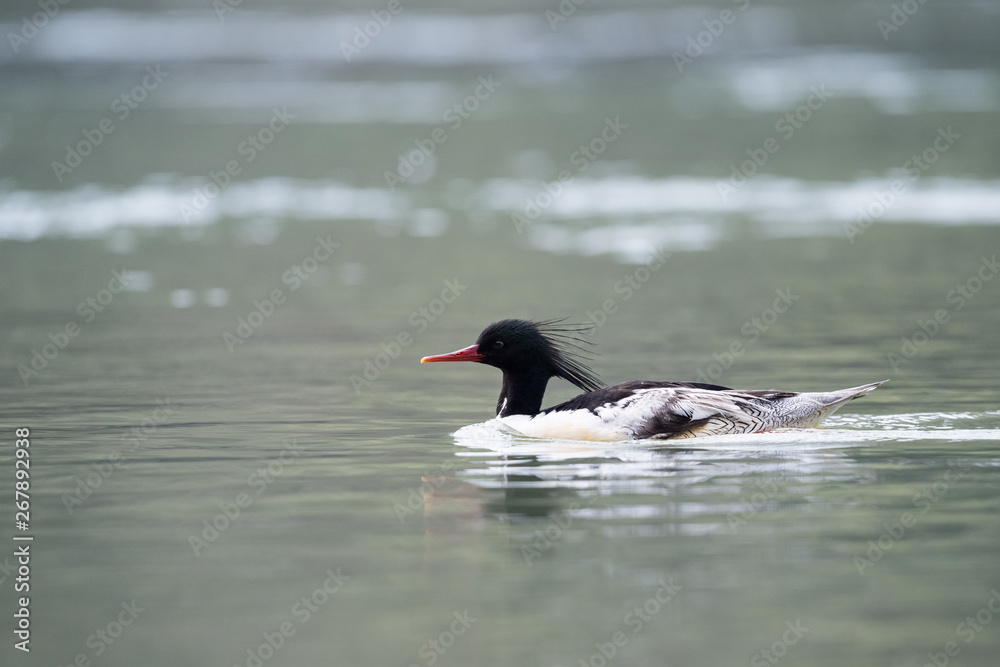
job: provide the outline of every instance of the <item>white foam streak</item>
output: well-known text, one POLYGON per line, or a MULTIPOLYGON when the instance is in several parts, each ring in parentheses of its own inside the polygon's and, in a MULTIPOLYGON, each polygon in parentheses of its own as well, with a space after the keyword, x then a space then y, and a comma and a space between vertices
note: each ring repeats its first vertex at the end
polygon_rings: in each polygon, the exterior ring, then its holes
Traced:
MULTIPOLYGON (((859 211, 871 205, 877 193, 887 191, 893 179, 866 179, 850 182, 811 182, 789 178, 753 178, 723 201, 717 190, 718 180, 684 177, 649 179, 634 177, 574 180, 527 229, 529 241, 538 249, 553 253, 592 254, 613 253, 632 263, 647 260, 650 248, 684 251, 708 249, 724 236, 728 223, 739 220, 755 222, 765 237, 844 235, 847 225, 857 222, 859 211)), ((125 190, 89 185, 66 191, 0 191, 0 238, 27 239, 58 235, 81 237, 103 235, 118 227, 171 227, 208 225, 222 219, 250 220, 266 216, 289 220, 397 220, 418 215, 405 191, 382 188, 359 188, 334 181, 269 178, 233 184, 198 208, 195 204, 196 191, 206 192, 207 181, 158 176, 125 190), (184 216, 182 206, 195 214, 184 216)), ((1000 181, 942 178, 921 180, 878 214, 877 223, 914 223, 936 225, 1000 225, 1000 181)), ((506 221, 512 213, 523 214, 525 201, 543 191, 538 182, 496 178, 483 184, 470 200, 477 215, 492 214, 506 221)))

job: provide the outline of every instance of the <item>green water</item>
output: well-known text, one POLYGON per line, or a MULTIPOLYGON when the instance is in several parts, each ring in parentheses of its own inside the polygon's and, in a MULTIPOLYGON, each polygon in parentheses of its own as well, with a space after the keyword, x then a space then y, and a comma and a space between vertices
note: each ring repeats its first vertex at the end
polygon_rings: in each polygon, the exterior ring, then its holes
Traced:
MULTIPOLYGON (((955 640, 961 665, 991 665, 1000 643, 996 624, 983 624, 1000 577, 997 561, 997 347, 994 322, 1000 294, 989 282, 914 357, 894 371, 886 356, 947 301, 949 290, 973 274, 998 235, 991 229, 894 228, 871 234, 868 245, 851 246, 844 239, 732 240, 709 252, 676 254, 625 302, 613 285, 636 269, 605 258, 555 257, 524 248, 514 234, 452 234, 429 240, 384 239, 363 227, 286 227, 248 274, 227 271, 256 251, 204 240, 148 240, 123 259, 98 242, 43 241, 6 245, 7 316, 3 321, 4 494, 10 493, 13 428, 32 429, 32 653, 16 664, 69 664, 79 653, 96 664, 249 664, 268 634, 280 648, 265 664, 424 665, 600 664, 602 645, 616 664, 762 664, 764 650, 787 653, 787 664, 920 665, 955 640), (466 346, 492 317, 593 313, 609 297, 620 307, 595 334, 601 354, 592 364, 608 382, 636 378, 692 378, 740 340, 746 350, 717 381, 738 386, 816 390, 891 378, 890 384, 845 408, 826 431, 636 448, 518 442, 485 427, 453 436, 458 428, 490 418, 500 380, 494 369, 476 366, 419 366, 418 357, 466 346), (362 286, 318 284, 290 292, 271 317, 230 353, 223 338, 328 231, 342 244, 343 259, 363 257, 377 267, 362 286), (199 290, 223 283, 239 295, 225 308, 172 308, 161 291, 122 292, 89 324, 74 309, 109 283, 112 269, 184 262, 185 284, 199 290), (15 370, 71 320, 81 331, 26 387, 15 370), (754 341, 739 332, 743 324, 773 306, 775 291, 788 288, 799 299, 754 341), (358 394, 350 381, 404 332, 412 342, 358 394), (409 316, 440 297, 445 280, 458 280, 459 296, 421 332, 409 316), (115 632, 120 614, 131 622, 109 646, 95 632, 115 632), (959 625, 982 610, 978 632, 959 625), (73 264, 84 272, 71 283, 63 273, 73 264), (121 604, 142 608, 134 622, 121 604)), ((573 388, 553 383, 549 402, 571 395, 573 388)))
MULTIPOLYGON (((0 538, 2 665, 482 666, 993 666, 1000 651, 1000 468, 998 216, 1000 89, 991 38, 961 38, 964 25, 993 26, 988 10, 922 8, 906 30, 884 41, 874 26, 891 9, 866 5, 842 26, 818 8, 752 7, 704 58, 678 73, 661 38, 683 46, 690 14, 578 15, 549 35, 541 9, 514 3, 497 18, 467 10, 462 27, 410 8, 357 63, 343 63, 336 45, 375 4, 326 24, 307 2, 281 16, 248 6, 221 19, 201 4, 203 15, 65 12, 21 54, 0 61, 0 538), (633 379, 709 381, 740 388, 818 391, 892 380, 831 418, 824 429, 665 443, 594 444, 517 438, 490 425, 501 380, 495 369, 468 364, 419 365, 420 357, 468 346, 496 318, 563 318, 595 324, 593 369, 609 384, 633 379), (850 238, 845 227, 946 130, 959 134, 863 234, 850 238), (512 218, 578 164, 572 156, 617 121, 628 125, 523 234, 512 218), (15 649, 18 610, 16 536, 30 535, 30 654, 15 649), (30 523, 22 532, 15 525, 15 432, 30 428, 30 523), (439 129, 447 133, 424 170, 390 191, 385 176, 439 129), (777 135, 781 146, 731 200, 720 200, 717 186, 777 135), (110 106, 159 62, 168 74, 126 118, 110 106), (490 75, 502 84, 458 127, 442 116, 490 75), (52 167, 106 118, 115 126, 69 175, 52 167), (252 159, 239 147, 285 108, 295 117, 252 159), (195 217, 183 211, 227 168, 234 175, 195 217), (802 108, 810 117, 792 136, 778 135, 776 121, 802 108), (414 63, 390 48, 411 43, 436 56, 414 63), (105 44, 57 38, 67 24, 105 44), (808 95, 827 84, 834 96, 812 111, 808 95), (919 35, 948 49, 922 49, 919 35)), ((572 398, 575 388, 553 381, 546 404, 572 398)))

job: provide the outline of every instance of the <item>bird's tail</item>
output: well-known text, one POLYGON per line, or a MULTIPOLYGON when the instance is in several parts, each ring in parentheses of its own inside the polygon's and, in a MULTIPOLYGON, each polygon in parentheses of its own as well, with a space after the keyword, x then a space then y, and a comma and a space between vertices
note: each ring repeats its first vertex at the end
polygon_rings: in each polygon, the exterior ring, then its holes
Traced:
POLYGON ((866 395, 889 380, 884 380, 855 387, 829 392, 824 392, 812 393, 810 396, 820 404, 818 422, 834 413, 838 409, 846 402, 866 395))

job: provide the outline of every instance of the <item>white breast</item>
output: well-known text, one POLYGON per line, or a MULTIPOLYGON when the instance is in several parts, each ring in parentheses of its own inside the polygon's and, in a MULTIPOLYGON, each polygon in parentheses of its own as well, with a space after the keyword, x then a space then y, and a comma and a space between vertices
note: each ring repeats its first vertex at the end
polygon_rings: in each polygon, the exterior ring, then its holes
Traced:
POLYGON ((515 415, 499 418, 502 423, 522 434, 533 437, 595 441, 617 441, 629 439, 632 434, 605 422, 599 417, 588 410, 574 410, 535 415, 515 415))
POLYGON ((618 401, 596 408, 595 412, 585 409, 556 411, 533 416, 523 415, 512 415, 498 419, 505 425, 525 435, 536 437, 596 441, 620 441, 634 438, 636 433, 655 413, 663 403, 663 396, 656 390, 639 390, 634 394, 618 401))

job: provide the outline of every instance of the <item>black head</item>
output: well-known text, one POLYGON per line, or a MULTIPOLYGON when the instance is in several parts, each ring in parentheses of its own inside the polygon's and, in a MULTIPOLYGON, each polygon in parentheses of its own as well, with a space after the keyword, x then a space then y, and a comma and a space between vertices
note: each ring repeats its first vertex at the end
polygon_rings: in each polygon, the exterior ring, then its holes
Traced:
POLYGON ((581 325, 564 324, 562 320, 553 320, 538 322, 514 319, 505 319, 491 324, 482 331, 474 345, 452 353, 423 358, 421 362, 452 361, 474 361, 493 366, 513 375, 541 373, 544 377, 560 377, 588 392, 605 386, 579 358, 586 355, 590 342, 580 336, 589 328, 581 325))

